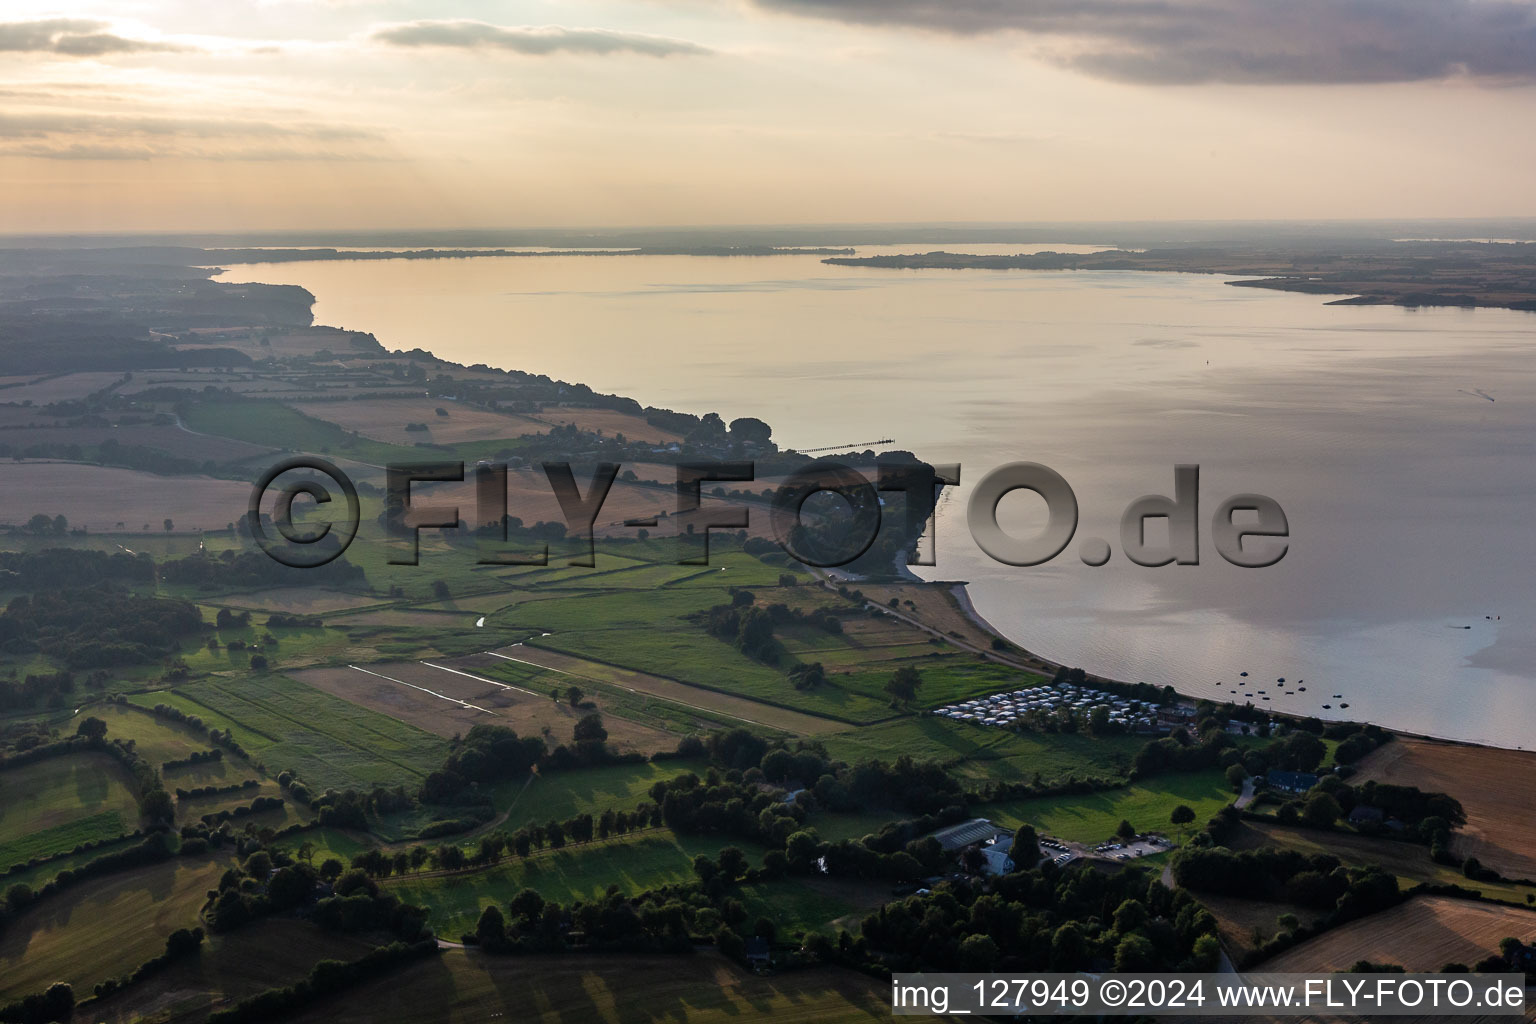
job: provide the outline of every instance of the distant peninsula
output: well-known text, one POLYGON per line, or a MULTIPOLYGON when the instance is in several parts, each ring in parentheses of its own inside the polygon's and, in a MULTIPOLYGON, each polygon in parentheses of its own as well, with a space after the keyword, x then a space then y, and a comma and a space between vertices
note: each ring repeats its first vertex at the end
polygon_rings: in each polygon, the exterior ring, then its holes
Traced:
POLYGON ((1227 284, 1324 295, 1339 295, 1336 304, 1368 305, 1486 307, 1536 311, 1536 244, 1458 241, 1384 242, 1316 247, 1234 245, 1136 250, 1110 249, 1087 253, 1042 252, 1011 255, 979 255, 941 251, 862 257, 830 257, 821 262, 839 266, 908 269, 1075 271, 1138 271, 1218 274, 1236 277, 1227 284))

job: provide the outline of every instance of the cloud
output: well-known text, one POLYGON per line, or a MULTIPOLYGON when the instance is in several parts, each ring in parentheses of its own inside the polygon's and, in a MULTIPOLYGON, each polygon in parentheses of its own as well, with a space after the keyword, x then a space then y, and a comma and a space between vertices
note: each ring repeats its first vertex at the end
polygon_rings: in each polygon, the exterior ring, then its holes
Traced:
POLYGON ((129 38, 107 31, 108 23, 96 20, 59 18, 31 21, 0 23, 0 52, 33 52, 75 57, 96 57, 112 54, 150 52, 188 52, 195 48, 162 41, 129 38))
POLYGON ((381 138, 374 132, 343 126, 202 117, 122 116, 55 112, 20 114, 0 113, 0 155, 58 159, 120 159, 139 160, 168 157, 223 160, 371 160, 384 158, 367 145, 381 138))
POLYGON ((597 55, 634 54, 657 57, 710 54, 710 50, 692 42, 666 37, 601 29, 569 28, 558 26, 499 26, 471 20, 419 20, 412 22, 381 26, 370 35, 375 41, 402 47, 443 47, 467 49, 498 49, 525 55, 547 55, 557 53, 597 55))
POLYGON ((1494 81, 1536 81, 1536 6, 1526 0, 752 0, 760 8, 860 24, 911 28, 967 36, 1016 31, 1060 43, 1051 59, 1098 77, 1137 83, 1170 85, 1215 82, 1254 84, 1338 84, 1408 82, 1463 77, 1494 81))

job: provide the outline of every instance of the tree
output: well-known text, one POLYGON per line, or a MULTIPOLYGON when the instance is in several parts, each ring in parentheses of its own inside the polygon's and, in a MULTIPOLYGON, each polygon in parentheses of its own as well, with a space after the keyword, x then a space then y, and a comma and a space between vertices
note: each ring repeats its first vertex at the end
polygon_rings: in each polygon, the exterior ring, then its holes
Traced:
POLYGON ((1128 841, 1132 840, 1137 833, 1135 827, 1127 820, 1123 819, 1116 828, 1116 836, 1123 840, 1128 841))
POLYGON ((476 931, 476 937, 482 945, 494 946, 506 940, 505 920, 500 910, 494 903, 487 906, 477 922, 476 931))
POLYGON ((903 666, 895 671, 889 681, 885 684, 884 691, 896 702, 906 706, 915 698, 922 681, 920 670, 911 666, 903 666))
POLYGON ((1193 809, 1186 805, 1180 804, 1173 809, 1170 816, 1170 822, 1179 828, 1181 839, 1188 825, 1195 821, 1196 815, 1193 809))
POLYGON ((344 864, 339 859, 333 858, 328 858, 322 862, 322 864, 319 869, 320 878, 333 882, 339 877, 345 868, 344 864))
POLYGON ((735 443, 753 443, 763 445, 769 444, 772 432, 770 426, 762 420, 752 417, 742 417, 731 421, 728 428, 731 441, 735 443))
POLYGON ((1151 943, 1144 935, 1132 934, 1122 938, 1115 950, 1114 967, 1116 972, 1124 973, 1150 970, 1155 964, 1155 951, 1151 943))
POLYGON ((85 719, 78 725, 76 734, 94 740, 102 739, 106 736, 108 729, 107 723, 100 719, 93 716, 85 719))
POLYGON ((145 793, 140 801, 140 809, 143 816, 153 821, 161 821, 170 822, 175 816, 175 805, 169 794, 162 788, 155 788, 145 793))
POLYGON ((734 882, 747 872, 749 864, 742 850, 732 845, 721 849, 719 856, 719 866, 721 874, 726 880, 734 882))
POLYGON ((579 706, 585 694, 580 687, 572 685, 566 689, 565 696, 567 701, 571 707, 575 707, 579 706))
POLYGON ((1341 807, 1334 797, 1325 792, 1314 792, 1306 799, 1301 812, 1302 819, 1306 824, 1316 827, 1331 827, 1342 814, 1341 807))
POLYGON ((166 533, 171 532, 174 527, 173 521, 170 517, 163 519, 163 528, 166 533))
POLYGON ((960 944, 958 952, 960 964, 966 971, 977 972, 991 971, 996 967, 1000 953, 997 944, 988 934, 973 934, 966 937, 960 944))
POLYGON ((1225 774, 1226 780, 1231 788, 1235 791, 1241 791, 1247 774, 1241 764, 1233 764, 1227 767, 1225 774))
POLYGON ((509 910, 521 921, 532 921, 538 918, 546 904, 543 898, 536 890, 525 888, 514 897, 509 905, 509 910))
POLYGON ((596 712, 591 712, 582 717, 575 725, 573 735, 575 742, 584 744, 588 743, 601 744, 608 738, 608 734, 603 724, 602 716, 596 712))
POLYGON ((268 659, 262 654, 257 653, 251 656, 249 664, 250 668, 255 671, 265 671, 268 667, 268 659))
POLYGON ((1123 935, 1127 935, 1144 927, 1149 919, 1149 915, 1146 906, 1138 900, 1128 899, 1121 903, 1114 913, 1113 918, 1116 931, 1123 935))

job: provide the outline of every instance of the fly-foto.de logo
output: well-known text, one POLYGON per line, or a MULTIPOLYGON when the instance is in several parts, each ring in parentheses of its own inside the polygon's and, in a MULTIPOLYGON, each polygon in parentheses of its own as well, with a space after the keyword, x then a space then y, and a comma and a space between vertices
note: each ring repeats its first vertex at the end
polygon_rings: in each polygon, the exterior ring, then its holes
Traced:
MULTIPOLYGON (((894 507, 901 509, 897 527, 909 541, 908 565, 934 565, 933 512, 942 487, 960 485, 960 465, 881 464, 874 477, 834 460, 818 460, 783 477, 768 498, 749 503, 704 493, 706 485, 755 481, 757 467, 750 461, 682 461, 675 466, 676 509, 666 517, 679 544, 678 564, 708 565, 710 532, 750 530, 757 511, 784 552, 802 564, 823 568, 847 565, 871 550, 894 507), (822 502, 814 511, 806 510, 813 498, 822 502)), ((272 558, 293 567, 316 567, 337 558, 358 536, 362 517, 357 488, 346 474, 326 460, 301 455, 276 464, 254 484, 245 517, 253 538, 272 558), (311 514, 300 524, 293 506, 304 497, 319 511, 336 503, 346 506, 339 520, 311 514)), ((427 462, 387 466, 383 517, 391 565, 419 565, 421 529, 470 529, 477 539, 482 565, 549 565, 549 544, 515 545, 508 529, 508 467, 486 461, 473 466, 474 497, 467 520, 460 505, 422 504, 413 499, 413 485, 465 482, 464 462, 427 462)), ((1076 495, 1064 477, 1040 463, 1014 462, 990 470, 972 489, 964 519, 976 546, 999 563, 1022 567, 1043 565, 1059 556, 1076 536, 1080 512, 1076 495), (998 508, 1004 497, 1022 489, 1042 498, 1048 514, 1044 528, 1028 537, 1009 532, 999 523, 998 508)), ((1182 463, 1174 468, 1173 495, 1143 495, 1127 505, 1120 519, 1119 544, 1126 559, 1140 566, 1199 565, 1201 519, 1200 466, 1182 463), (1147 525, 1160 519, 1167 527, 1156 540, 1147 525)), ((1243 492, 1221 500, 1210 515, 1210 539, 1219 556, 1236 567, 1257 568, 1278 564, 1290 548, 1290 523, 1278 501, 1264 495, 1243 492)), ((583 486, 569 462, 544 462, 540 468, 564 520, 565 535, 574 545, 569 565, 595 565, 596 524, 623 466, 617 463, 597 463, 583 486)), ((1087 566, 1102 566, 1112 558, 1113 546, 1107 538, 1089 537, 1079 542, 1079 557, 1087 566)), ((624 519, 624 528, 648 531, 659 528, 661 516, 624 519)))

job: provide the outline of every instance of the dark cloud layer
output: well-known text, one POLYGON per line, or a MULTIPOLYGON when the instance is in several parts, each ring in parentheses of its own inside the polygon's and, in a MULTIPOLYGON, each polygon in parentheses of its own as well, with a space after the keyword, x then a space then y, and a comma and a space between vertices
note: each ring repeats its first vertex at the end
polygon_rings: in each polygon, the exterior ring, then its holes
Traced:
POLYGON ((146 52, 181 52, 190 48, 176 44, 128 38, 106 31, 107 23, 97 20, 60 18, 19 22, 0 23, 0 52, 34 52, 76 57, 94 57, 112 54, 146 52))
POLYGON ((557 26, 500 26, 469 20, 420 20, 378 28, 372 35, 373 40, 397 46, 496 49, 527 55, 566 53, 597 55, 634 54, 658 57, 708 54, 709 50, 691 42, 663 37, 599 29, 569 28, 557 26))
POLYGON ((915 28, 961 35, 1013 31, 1055 38, 1069 44, 1059 60, 1086 73, 1111 79, 1152 84, 1192 84, 1205 82, 1327 84, 1405 82, 1462 76, 1509 81, 1536 81, 1536 4, 1526 0, 752 0, 762 8, 853 23, 915 28))

